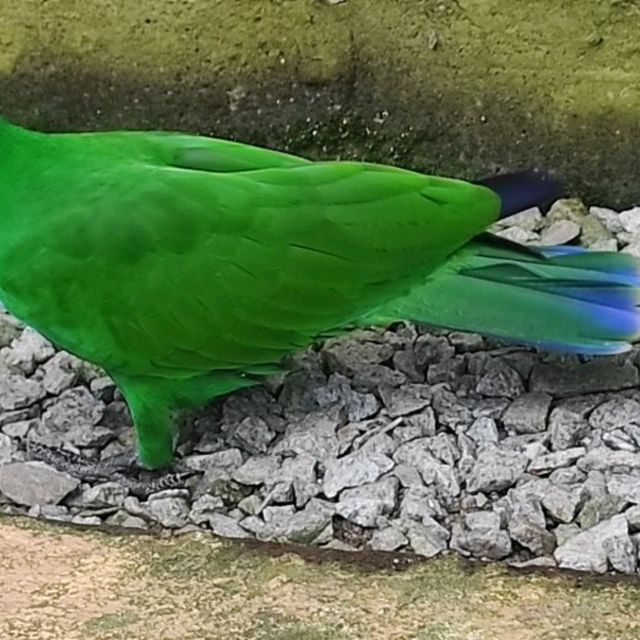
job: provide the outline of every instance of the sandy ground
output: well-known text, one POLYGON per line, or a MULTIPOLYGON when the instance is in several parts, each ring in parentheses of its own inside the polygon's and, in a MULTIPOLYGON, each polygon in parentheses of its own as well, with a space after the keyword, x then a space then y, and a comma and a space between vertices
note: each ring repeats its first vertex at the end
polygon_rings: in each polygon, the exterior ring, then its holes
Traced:
POLYGON ((393 569, 392 557, 369 556, 357 562, 304 558, 292 553, 273 553, 273 548, 247 547, 195 533, 169 540, 140 535, 116 535, 3 518, 0 522, 0 638, 43 640, 194 639, 344 640, 531 640, 611 638, 637 638, 640 627, 640 583, 560 575, 522 574, 499 567, 469 566, 448 558, 393 569))

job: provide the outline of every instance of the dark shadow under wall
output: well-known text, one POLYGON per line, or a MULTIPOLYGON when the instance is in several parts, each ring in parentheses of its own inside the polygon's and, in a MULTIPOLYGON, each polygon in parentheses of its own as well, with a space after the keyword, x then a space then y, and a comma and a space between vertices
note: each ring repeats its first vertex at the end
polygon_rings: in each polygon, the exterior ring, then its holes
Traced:
POLYGON ((48 130, 111 128, 115 127, 179 129, 230 137, 318 158, 358 158, 462 177, 475 177, 501 168, 542 167, 555 170, 565 177, 571 189, 593 203, 624 206, 640 202, 640 165, 636 160, 640 138, 640 48, 635 43, 640 17, 636 3, 598 0, 474 1, 349 0, 333 5, 321 0, 255 0, 131 3, 121 0, 88 5, 72 0, 49 3, 3 0, 3 22, 0 26, 0 112, 19 122, 48 130))

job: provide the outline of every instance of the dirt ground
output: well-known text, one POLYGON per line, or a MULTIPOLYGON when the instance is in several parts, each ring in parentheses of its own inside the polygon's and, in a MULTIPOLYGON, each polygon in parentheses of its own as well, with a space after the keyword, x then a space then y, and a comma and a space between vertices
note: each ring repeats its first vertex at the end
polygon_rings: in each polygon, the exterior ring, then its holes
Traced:
POLYGON ((537 640, 636 639, 640 630, 640 584, 632 581, 517 572, 498 566, 472 566, 450 558, 427 562, 406 563, 400 571, 391 556, 371 557, 362 562, 342 562, 334 557, 324 562, 321 555, 305 559, 294 553, 273 553, 273 548, 249 547, 197 533, 167 540, 145 535, 118 535, 4 518, 0 522, 0 637, 18 640, 117 640, 121 639, 216 640, 537 640))

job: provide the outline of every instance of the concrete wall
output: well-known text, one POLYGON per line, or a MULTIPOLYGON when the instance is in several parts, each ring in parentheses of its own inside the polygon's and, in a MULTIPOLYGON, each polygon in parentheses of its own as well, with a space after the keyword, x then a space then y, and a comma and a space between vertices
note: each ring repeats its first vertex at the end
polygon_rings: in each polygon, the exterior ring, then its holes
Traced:
POLYGON ((543 166, 559 170, 575 190, 593 202, 622 205, 640 202, 640 164, 636 159, 640 145, 640 3, 632 0, 49 0, 0 0, 0 112, 20 122, 48 129, 115 127, 180 128, 231 137, 318 157, 358 157, 469 178, 500 167, 543 166))

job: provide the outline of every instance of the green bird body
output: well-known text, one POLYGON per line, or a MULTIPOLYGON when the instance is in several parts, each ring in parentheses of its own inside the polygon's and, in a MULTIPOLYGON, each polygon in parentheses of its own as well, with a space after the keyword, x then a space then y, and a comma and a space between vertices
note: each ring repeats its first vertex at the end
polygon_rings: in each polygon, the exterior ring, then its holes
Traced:
MULTIPOLYGON (((0 298, 11 312, 64 349, 103 367, 119 385, 130 407, 136 429, 139 460, 150 468, 170 464, 176 437, 175 412, 245 386, 278 369, 283 358, 327 332, 402 319, 478 331, 499 337, 596 353, 621 351, 637 333, 635 263, 623 255, 603 254, 584 269, 584 256, 549 254, 479 236, 501 213, 501 195, 488 186, 424 175, 392 167, 355 162, 315 162, 238 143, 188 135, 150 132, 118 132, 49 135, 28 131, 0 120, 0 298), (581 301, 560 288, 560 281, 594 291, 615 289, 624 301, 610 308, 624 318, 604 323, 583 309, 564 310, 565 324, 541 316, 538 330, 530 319, 532 308, 553 312, 563 307, 557 299, 581 301), (511 298, 523 319, 511 324, 509 309, 493 309, 495 298, 479 305, 475 287, 487 294, 487 282, 498 291, 501 304, 511 298), (525 278, 534 279, 534 286, 521 286, 525 278)), ((603 304, 582 300, 583 306, 603 304)))

